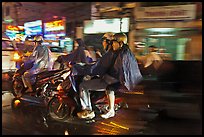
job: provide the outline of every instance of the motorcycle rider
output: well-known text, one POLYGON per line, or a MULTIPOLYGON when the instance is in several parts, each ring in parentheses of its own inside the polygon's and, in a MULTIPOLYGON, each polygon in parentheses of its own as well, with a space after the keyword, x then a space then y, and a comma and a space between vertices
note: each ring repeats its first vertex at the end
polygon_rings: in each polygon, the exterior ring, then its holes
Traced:
MULTIPOLYGON (((141 81, 142 77, 136 60, 133 54, 130 50, 127 44, 127 36, 123 33, 119 33, 114 35, 114 40, 111 40, 112 46, 112 50, 110 50, 101 58, 102 59, 88 69, 86 73, 91 73, 88 75, 96 75, 96 74, 104 76, 102 81, 104 82, 107 87, 106 89, 106 93, 109 100, 109 110, 106 114, 102 114, 101 117, 103 118, 107 118, 114 117, 115 115, 114 105, 115 97, 114 92, 116 91, 122 86, 126 87, 129 90, 133 90, 136 86, 139 81, 141 81)), ((82 90, 81 93, 81 99, 82 109, 83 111, 76 114, 81 118, 91 118, 95 117, 95 115, 91 107, 91 103, 89 90, 82 90), (89 109, 88 111, 86 110, 89 109)), ((83 86, 86 87, 86 85, 83 86)))
POLYGON ((87 64, 91 62, 89 62, 90 55, 86 53, 89 51, 86 51, 85 47, 85 43, 84 42, 81 38, 78 38, 74 40, 74 49, 70 54, 64 55, 59 56, 55 62, 54 61, 53 69, 59 69, 59 68, 63 69, 64 65, 64 63, 66 63, 71 62, 72 64, 75 63, 83 63, 87 64))
POLYGON ((32 53, 25 62, 24 64, 27 68, 27 65, 32 64, 32 67, 25 72, 23 76, 23 81, 26 88, 29 88, 25 91, 28 92, 33 92, 32 87, 35 81, 35 74, 39 73, 46 70, 51 70, 52 68, 51 56, 51 52, 49 48, 45 45, 41 44, 43 43, 43 37, 40 35, 36 35, 34 38, 34 48, 32 53))
MULTIPOLYGON (((90 103, 91 102, 89 96, 90 96, 90 92, 87 91, 92 90, 99 90, 101 89, 102 91, 106 89, 107 83, 106 83, 99 78, 91 79, 91 77, 86 76, 86 81, 84 81, 80 84, 79 88, 80 92, 80 96, 81 96, 80 100, 82 108, 83 111, 78 113, 78 117, 83 118, 91 118, 95 117, 95 113, 92 111, 92 107, 90 103)), ((110 32, 106 32, 102 37, 102 44, 105 54, 110 51, 112 53, 111 40, 113 40, 114 33, 110 32)), ((105 63, 105 61, 109 55, 108 53, 105 57, 101 56, 97 62, 101 62, 105 63)), ((79 67, 78 69, 78 75, 79 73, 79 67)))

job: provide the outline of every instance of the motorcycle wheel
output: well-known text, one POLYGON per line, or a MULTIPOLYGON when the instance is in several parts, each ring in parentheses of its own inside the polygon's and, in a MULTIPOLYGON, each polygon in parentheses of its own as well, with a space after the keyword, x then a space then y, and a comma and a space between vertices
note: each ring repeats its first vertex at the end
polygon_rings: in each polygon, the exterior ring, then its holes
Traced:
POLYGON ((51 118, 55 120, 64 120, 68 118, 69 115, 70 117, 71 112, 71 108, 66 104, 62 102, 63 103, 60 103, 57 97, 55 97, 51 99, 48 104, 48 113, 51 118))

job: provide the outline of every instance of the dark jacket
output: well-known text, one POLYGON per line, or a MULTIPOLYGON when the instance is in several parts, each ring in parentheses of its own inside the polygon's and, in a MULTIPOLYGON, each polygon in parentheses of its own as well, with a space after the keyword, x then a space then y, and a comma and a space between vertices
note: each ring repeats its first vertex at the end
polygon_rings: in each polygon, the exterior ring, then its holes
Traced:
POLYGON ((128 90, 133 90, 135 89, 137 84, 142 80, 142 76, 139 69, 137 62, 133 54, 126 44, 125 46, 116 52, 112 50, 110 50, 103 56, 93 65, 89 65, 81 67, 82 66, 74 66, 73 68, 73 72, 77 75, 99 75, 103 76, 103 75, 107 74, 119 80, 121 85, 125 86, 128 90))
POLYGON ((69 54, 60 56, 58 57, 57 61, 61 63, 70 62, 74 64, 75 63, 81 63, 79 62, 84 63, 89 63, 88 59, 85 54, 84 49, 85 51, 85 46, 84 42, 80 39, 76 39, 76 40, 79 45, 78 49, 75 50, 69 54))

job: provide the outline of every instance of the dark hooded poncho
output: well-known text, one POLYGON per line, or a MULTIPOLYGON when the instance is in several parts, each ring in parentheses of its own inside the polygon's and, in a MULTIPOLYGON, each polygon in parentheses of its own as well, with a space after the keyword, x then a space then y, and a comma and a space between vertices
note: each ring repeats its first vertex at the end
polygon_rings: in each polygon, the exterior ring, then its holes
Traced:
POLYGON ((116 59, 114 66, 114 70, 115 68, 119 75, 119 80, 121 84, 127 88, 128 90, 132 90, 136 89, 137 84, 142 80, 142 76, 138 65, 134 55, 128 47, 127 45, 124 45, 116 59))

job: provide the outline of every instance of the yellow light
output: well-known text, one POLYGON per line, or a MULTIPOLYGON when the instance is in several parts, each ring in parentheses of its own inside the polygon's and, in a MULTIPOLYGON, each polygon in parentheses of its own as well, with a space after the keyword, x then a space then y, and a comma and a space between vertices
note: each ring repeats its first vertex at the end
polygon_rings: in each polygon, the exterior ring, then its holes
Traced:
POLYGON ((20 100, 15 100, 14 103, 15 107, 19 105, 21 103, 20 100))
POLYGON ((13 59, 15 60, 19 60, 20 59, 20 55, 16 52, 15 51, 13 59))
POLYGON ((127 92, 124 93, 128 94, 136 94, 139 95, 137 94, 143 95, 144 93, 144 91, 142 90, 141 91, 137 91, 127 92))
POLYGON ((110 124, 112 124, 116 126, 124 129, 129 130, 129 128, 115 123, 114 122, 110 122, 110 124))
POLYGON ((25 56, 29 56, 33 53, 28 51, 27 51, 25 54, 25 56))
POLYGON ((57 88, 57 90, 60 90, 58 91, 62 90, 61 84, 59 84, 57 88))
POLYGON ((69 135, 69 134, 67 130, 65 130, 65 135, 69 135))

